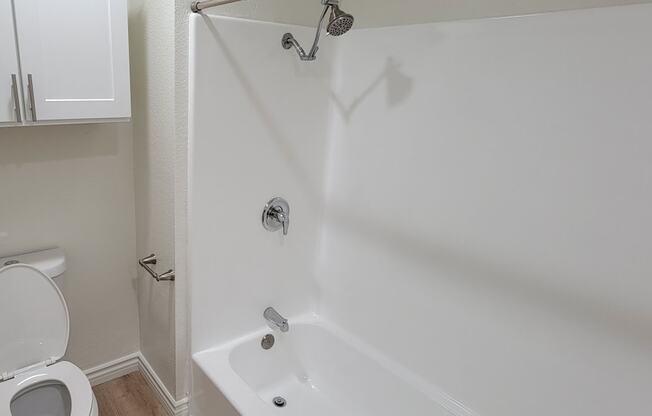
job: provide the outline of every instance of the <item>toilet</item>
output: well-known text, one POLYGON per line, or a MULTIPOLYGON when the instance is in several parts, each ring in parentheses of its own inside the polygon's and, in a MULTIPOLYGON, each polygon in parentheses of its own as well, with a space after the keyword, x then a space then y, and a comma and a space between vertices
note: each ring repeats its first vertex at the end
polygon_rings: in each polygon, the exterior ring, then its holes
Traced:
POLYGON ((62 275, 65 270, 65 256, 60 248, 0 259, 0 416, 98 416, 97 404, 88 378, 76 365, 61 359, 67 348, 69 336, 69 314, 65 300, 58 285, 62 285, 62 275))

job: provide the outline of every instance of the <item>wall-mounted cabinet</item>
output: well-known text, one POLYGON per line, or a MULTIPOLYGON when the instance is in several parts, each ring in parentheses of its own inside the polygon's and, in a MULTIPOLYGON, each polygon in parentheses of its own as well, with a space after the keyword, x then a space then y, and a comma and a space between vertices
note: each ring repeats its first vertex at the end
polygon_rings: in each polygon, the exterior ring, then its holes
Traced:
POLYGON ((0 110, 0 125, 13 124, 19 123, 22 119, 20 110, 21 104, 19 100, 19 93, 18 89, 20 72, 19 71, 18 61, 15 37, 15 30, 11 0, 0 0, 0 110))
POLYGON ((128 40, 128 21, 126 0, 22 0, 18 1, 0 0, 0 53, 3 58, 0 62, 0 99, 3 104, 0 110, 0 122, 4 125, 26 125, 56 123, 71 123, 128 119, 131 115, 128 40))

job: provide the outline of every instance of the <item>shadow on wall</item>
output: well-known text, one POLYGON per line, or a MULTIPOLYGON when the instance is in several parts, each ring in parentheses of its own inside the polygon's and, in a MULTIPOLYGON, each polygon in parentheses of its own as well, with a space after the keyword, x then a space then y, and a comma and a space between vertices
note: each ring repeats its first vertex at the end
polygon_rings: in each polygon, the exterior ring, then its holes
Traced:
MULTIPOLYGON (((147 155, 148 149, 145 139, 148 133, 148 113, 142 109, 147 108, 147 97, 145 93, 148 83, 148 78, 146 77, 147 49, 148 44, 145 40, 146 19, 143 14, 144 2, 140 0, 136 0, 129 3, 128 17, 130 68, 133 132, 134 184, 136 225, 149 223, 142 221, 140 209, 143 204, 138 201, 149 200, 150 196, 149 188, 145 182, 150 175, 139 174, 139 172, 149 172, 149 159, 147 155)), ((142 305, 143 290, 139 287, 148 275, 141 267, 136 267, 136 273, 131 283, 138 298, 138 305, 142 305)), ((149 226, 144 229, 138 227, 136 235, 136 243, 137 257, 141 258, 144 254, 138 252, 143 236, 143 231, 145 232, 144 241, 149 241, 149 226)))
MULTIPOLYGON (((146 93, 150 82, 147 76, 147 48, 149 43, 145 41, 147 22, 143 13, 144 4, 140 1, 133 3, 129 11, 130 69, 130 75, 132 82, 131 100, 132 104, 134 157, 134 177, 136 200, 136 217, 143 215, 141 211, 143 205, 140 201, 151 201, 151 192, 147 181, 150 177, 149 151, 147 140, 149 133, 149 123, 148 104, 148 97, 146 93)), ((144 230, 138 229, 138 241, 149 241, 149 227, 144 230)), ((141 220, 136 223, 149 225, 141 220)), ((143 271, 139 269, 139 276, 143 271)))
POLYGON ((274 116, 266 107, 263 101, 259 98, 253 83, 248 79, 242 66, 237 60, 235 55, 221 36, 210 17, 203 15, 202 18, 207 27, 232 68, 234 73, 241 85, 255 112, 267 129, 268 135, 275 143, 293 171, 305 194, 309 196, 309 200, 316 206, 320 205, 322 200, 322 196, 315 184, 310 182, 309 178, 311 177, 309 167, 305 167, 300 156, 292 147, 286 135, 276 121, 274 116))
POLYGON ((363 216, 352 216, 346 208, 328 207, 327 223, 359 236, 371 245, 378 246, 392 256, 397 256, 428 266, 429 270, 445 271, 447 273, 433 272, 430 276, 434 278, 452 280, 455 285, 479 288, 498 297, 503 297, 521 300, 527 304, 544 312, 555 314, 566 320, 571 320, 587 325, 591 328, 603 328, 614 336, 648 350, 652 347, 652 322, 648 314, 604 299, 593 298, 585 294, 545 285, 550 279, 544 275, 534 275, 526 270, 518 270, 510 269, 491 260, 476 257, 471 253, 461 252, 441 244, 434 244, 426 238, 407 233, 402 229, 372 222, 363 216))
POLYGON ((335 93, 331 91, 330 96, 342 118, 348 123, 351 119, 354 112, 365 100, 370 95, 385 81, 386 97, 386 101, 389 108, 396 107, 409 98, 413 89, 414 80, 400 71, 401 64, 391 57, 387 57, 386 64, 384 70, 349 104, 344 104, 340 98, 335 93))
POLYGON ((0 130, 0 165, 20 165, 28 163, 77 159, 82 159, 118 155, 118 138, 131 135, 131 123, 113 123, 109 124, 62 125, 4 128, 0 130))

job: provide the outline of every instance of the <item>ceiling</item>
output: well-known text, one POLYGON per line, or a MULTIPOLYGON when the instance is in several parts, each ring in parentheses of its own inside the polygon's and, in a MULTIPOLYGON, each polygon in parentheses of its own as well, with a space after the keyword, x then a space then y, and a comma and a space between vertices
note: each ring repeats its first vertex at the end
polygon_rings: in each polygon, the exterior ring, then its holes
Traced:
MULTIPOLYGON (((342 8, 356 17, 356 28, 363 28, 389 26, 488 17, 512 16, 553 11, 643 3, 652 2, 652 0, 341 0, 342 8)), ((316 25, 321 8, 319 0, 244 0, 244 1, 211 9, 207 13, 310 26, 316 25)))

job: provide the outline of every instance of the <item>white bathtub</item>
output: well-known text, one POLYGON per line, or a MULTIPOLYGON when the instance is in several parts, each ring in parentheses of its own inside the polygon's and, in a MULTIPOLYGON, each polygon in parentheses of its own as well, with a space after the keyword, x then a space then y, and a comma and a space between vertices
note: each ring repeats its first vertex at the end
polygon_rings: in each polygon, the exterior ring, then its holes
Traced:
POLYGON ((261 338, 272 330, 264 329, 214 349, 194 354, 195 363, 243 416, 283 415, 290 416, 309 416, 356 415, 393 416, 404 414, 412 416, 427 416, 472 415, 473 413, 438 390, 371 349, 360 344, 351 337, 329 323, 312 318, 290 320, 290 332, 283 334, 273 330, 277 343, 268 351, 261 347, 261 338), (272 402, 276 396, 282 396, 287 402, 286 407, 278 408, 272 402))

